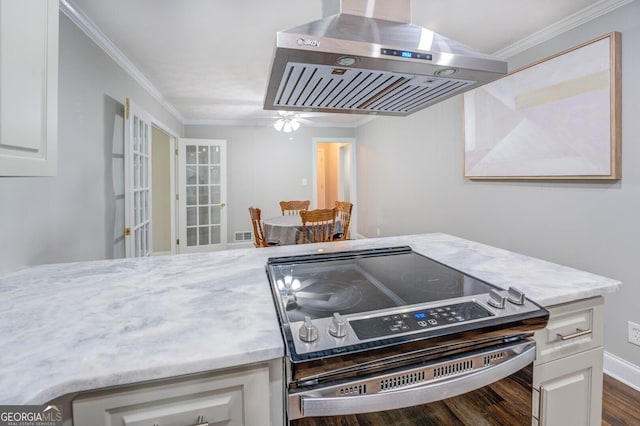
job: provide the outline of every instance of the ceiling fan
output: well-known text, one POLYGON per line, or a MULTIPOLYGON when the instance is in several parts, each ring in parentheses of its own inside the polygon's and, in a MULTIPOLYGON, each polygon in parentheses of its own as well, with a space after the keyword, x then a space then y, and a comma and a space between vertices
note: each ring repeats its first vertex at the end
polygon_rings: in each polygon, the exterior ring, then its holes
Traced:
POLYGON ((301 124, 313 124, 313 121, 309 120, 309 118, 323 115, 320 113, 301 113, 279 110, 278 115, 273 117, 275 121, 274 121, 273 125, 276 130, 286 133, 291 133, 299 128, 301 124))

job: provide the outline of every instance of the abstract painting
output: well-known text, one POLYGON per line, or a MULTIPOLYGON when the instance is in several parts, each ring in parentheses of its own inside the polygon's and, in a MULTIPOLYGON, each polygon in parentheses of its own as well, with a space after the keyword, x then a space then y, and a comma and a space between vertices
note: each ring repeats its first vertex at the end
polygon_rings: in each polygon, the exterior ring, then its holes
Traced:
POLYGON ((620 179, 620 33, 613 32, 516 71, 464 94, 465 150, 464 176, 471 179, 620 179))

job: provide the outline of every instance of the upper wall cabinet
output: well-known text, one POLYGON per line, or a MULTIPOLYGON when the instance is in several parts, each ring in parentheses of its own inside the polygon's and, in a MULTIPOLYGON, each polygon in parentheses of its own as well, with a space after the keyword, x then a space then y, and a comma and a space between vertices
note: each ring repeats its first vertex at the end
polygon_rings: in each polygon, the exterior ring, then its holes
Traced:
POLYGON ((57 103, 58 81, 58 25, 59 5, 57 0, 0 0, 0 176, 54 176, 57 171, 57 103))

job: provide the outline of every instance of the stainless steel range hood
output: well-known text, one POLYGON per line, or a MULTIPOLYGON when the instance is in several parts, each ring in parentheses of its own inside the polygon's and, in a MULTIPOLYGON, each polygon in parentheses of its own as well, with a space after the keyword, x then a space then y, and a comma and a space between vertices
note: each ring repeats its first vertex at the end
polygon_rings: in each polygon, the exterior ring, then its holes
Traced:
POLYGON ((390 115, 404 116, 504 75, 507 71, 507 62, 475 51, 466 46, 424 28, 411 24, 410 0, 342 0, 340 13, 301 26, 278 32, 275 53, 263 109, 276 110, 390 115))

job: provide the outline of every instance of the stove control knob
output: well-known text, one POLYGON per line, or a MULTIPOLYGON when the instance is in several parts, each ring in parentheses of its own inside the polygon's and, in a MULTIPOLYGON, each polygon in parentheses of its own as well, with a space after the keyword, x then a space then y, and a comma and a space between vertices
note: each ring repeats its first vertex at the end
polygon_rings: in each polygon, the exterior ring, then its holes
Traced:
POLYGON ((496 290, 492 289, 489 294, 489 297, 488 304, 496 308, 500 309, 504 309, 505 305, 506 297, 500 293, 496 290))
POLYGON ((340 314, 336 312, 333 316, 331 323, 328 330, 332 336, 340 338, 346 336, 347 332, 346 322, 343 319, 340 314))
POLYGON ((525 296, 524 292, 523 292, 518 289, 514 287, 509 287, 508 292, 507 298, 509 302, 510 302, 517 305, 524 305, 525 301, 525 296))
POLYGON ((299 338, 304 342, 313 342, 318 339, 318 328, 314 325, 313 325, 309 316, 305 316, 304 322, 301 326, 299 330, 299 338))

